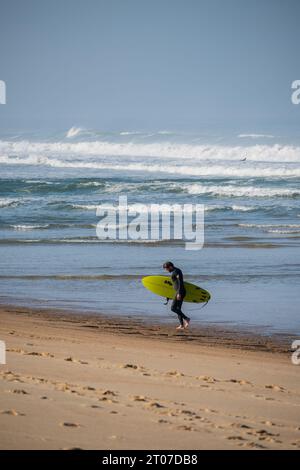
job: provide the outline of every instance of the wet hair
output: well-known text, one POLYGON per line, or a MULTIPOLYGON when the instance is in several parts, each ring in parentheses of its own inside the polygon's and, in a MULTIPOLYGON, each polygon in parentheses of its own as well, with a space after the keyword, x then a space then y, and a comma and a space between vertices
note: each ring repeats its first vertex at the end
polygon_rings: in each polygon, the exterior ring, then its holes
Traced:
POLYGON ((165 269, 169 268, 174 267, 174 264, 172 262, 168 261, 163 264, 163 268, 165 269))

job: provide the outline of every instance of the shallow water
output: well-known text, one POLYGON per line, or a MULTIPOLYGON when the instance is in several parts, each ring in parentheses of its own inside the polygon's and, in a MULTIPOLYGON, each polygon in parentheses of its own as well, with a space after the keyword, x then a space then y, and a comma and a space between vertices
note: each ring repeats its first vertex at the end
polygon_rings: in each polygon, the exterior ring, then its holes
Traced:
POLYGON ((260 327, 264 332, 282 331, 299 333, 300 322, 298 297, 300 280, 299 244, 300 240, 300 147, 274 141, 253 142, 237 138, 234 143, 218 139, 209 143, 203 136, 168 133, 119 133, 103 134, 73 130, 70 136, 2 138, 0 142, 0 294, 3 302, 60 307, 91 311, 107 311, 120 314, 152 315, 163 320, 169 313, 162 300, 142 288, 140 281, 142 275, 161 273, 162 262, 169 258, 183 269, 187 279, 200 285, 212 293, 212 301, 202 310, 197 306, 185 304, 194 321, 227 323, 239 326, 260 327), (99 220, 95 209, 100 203, 110 207, 116 204, 119 195, 126 195, 129 203, 196 203, 205 205, 205 248, 199 251, 187 251, 181 242, 106 242, 97 239, 95 227, 99 220))

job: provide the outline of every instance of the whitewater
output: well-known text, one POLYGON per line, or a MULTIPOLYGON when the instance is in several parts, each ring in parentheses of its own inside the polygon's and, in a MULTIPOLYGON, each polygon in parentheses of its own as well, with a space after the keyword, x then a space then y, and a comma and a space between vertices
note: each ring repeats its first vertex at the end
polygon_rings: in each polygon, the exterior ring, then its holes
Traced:
POLYGON ((68 130, 51 135, 36 135, 1 136, 0 141, 0 252, 2 262, 0 268, 0 297, 7 302, 18 302, 39 306, 43 305, 97 312, 101 308, 106 312, 135 315, 165 315, 165 309, 146 293, 138 281, 141 274, 161 273, 161 263, 167 259, 175 260, 190 278, 212 292, 214 300, 198 320, 230 323, 245 327, 259 327, 267 331, 290 331, 300 327, 298 305, 300 265, 297 261, 300 242, 300 145, 264 132, 240 132, 233 138, 192 133, 187 134, 166 130, 151 132, 125 129, 117 132, 104 132, 73 126, 68 130), (205 248, 192 255, 186 252, 180 240, 163 241, 139 240, 133 241, 99 240, 96 235, 97 217, 96 213, 98 205, 109 210, 116 206, 120 195, 127 195, 128 205, 144 211, 148 204, 203 204, 205 209, 205 248), (126 296, 126 306, 121 300, 126 296))

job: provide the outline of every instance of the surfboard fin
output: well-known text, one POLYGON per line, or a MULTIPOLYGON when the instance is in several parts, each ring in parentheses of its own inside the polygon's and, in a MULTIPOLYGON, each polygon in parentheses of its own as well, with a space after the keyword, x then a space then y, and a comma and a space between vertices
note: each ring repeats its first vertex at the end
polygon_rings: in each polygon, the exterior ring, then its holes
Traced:
POLYGON ((170 299, 171 298, 166 297, 166 303, 165 301, 164 305, 167 305, 170 299))

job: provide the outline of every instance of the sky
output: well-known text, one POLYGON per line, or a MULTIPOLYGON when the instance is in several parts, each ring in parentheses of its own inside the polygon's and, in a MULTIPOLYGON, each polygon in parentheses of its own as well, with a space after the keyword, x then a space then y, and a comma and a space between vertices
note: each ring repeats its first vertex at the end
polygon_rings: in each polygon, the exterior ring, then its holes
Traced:
POLYGON ((0 130, 49 129, 56 130, 78 126, 104 130, 133 129, 171 129, 196 130, 205 126, 209 128, 230 126, 246 130, 257 131, 288 127, 298 129, 300 122, 300 106, 291 104, 291 83, 300 77, 299 49, 300 39, 300 0, 42 0, 0 0, 0 79, 5 81, 7 89, 7 105, 0 105, 0 130))

